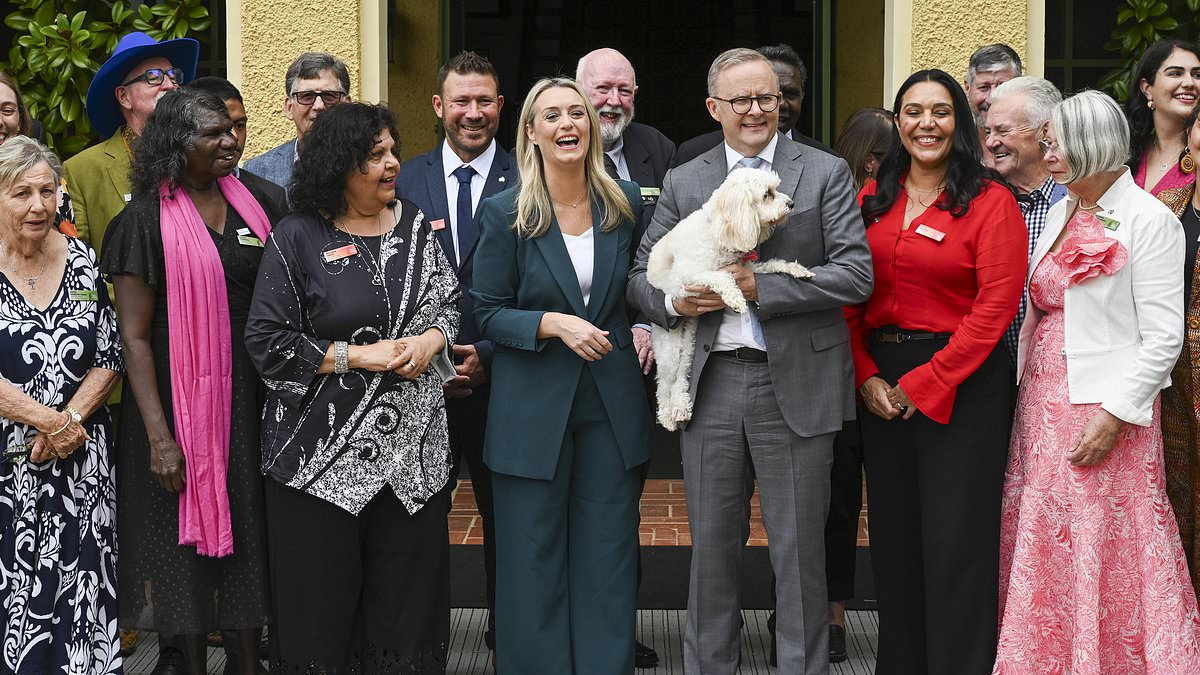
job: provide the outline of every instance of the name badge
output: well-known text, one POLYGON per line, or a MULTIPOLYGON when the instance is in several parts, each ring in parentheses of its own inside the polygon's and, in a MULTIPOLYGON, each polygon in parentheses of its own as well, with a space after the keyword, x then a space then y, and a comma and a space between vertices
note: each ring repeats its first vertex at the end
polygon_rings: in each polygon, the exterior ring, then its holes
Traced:
POLYGON ((252 234, 243 235, 239 230, 238 242, 242 245, 263 248, 264 244, 262 241, 252 234))
POLYGON ((944 232, 935 229, 921 223, 914 231, 918 234, 924 236, 938 242, 942 241, 946 235, 944 232))
POLYGON ((98 302, 98 290, 73 289, 68 291, 69 300, 77 302, 98 302))
POLYGON ((661 189, 656 187, 640 187, 640 193, 644 204, 652 204, 657 202, 661 194, 661 189))
POLYGON ((445 229, 446 224, 444 219, 439 219, 433 220, 430 224, 433 231, 439 231, 445 229))
POLYGON ((1116 231, 1121 223, 1114 218, 1101 214, 1097 214, 1097 218, 1106 230, 1116 231))
POLYGON ((349 244, 338 248, 323 252, 322 255, 324 262, 329 263, 359 254, 354 244, 349 244))

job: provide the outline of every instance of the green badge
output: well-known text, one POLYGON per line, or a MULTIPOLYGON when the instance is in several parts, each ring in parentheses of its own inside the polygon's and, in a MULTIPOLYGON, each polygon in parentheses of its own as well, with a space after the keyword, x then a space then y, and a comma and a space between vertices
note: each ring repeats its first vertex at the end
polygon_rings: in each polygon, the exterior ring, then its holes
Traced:
POLYGON ((1097 218, 1106 229, 1112 231, 1117 230, 1120 224, 1120 221, 1102 214, 1097 214, 1097 218))
POLYGON ((262 248, 264 244, 261 240, 254 236, 238 235, 238 241, 240 245, 251 246, 262 248))
POLYGON ((98 290, 88 290, 76 289, 74 290, 69 290, 68 296, 71 301, 82 302, 98 302, 98 290))
POLYGON ((641 196, 646 197, 658 197, 661 193, 661 189, 656 187, 641 187, 640 192, 641 196))

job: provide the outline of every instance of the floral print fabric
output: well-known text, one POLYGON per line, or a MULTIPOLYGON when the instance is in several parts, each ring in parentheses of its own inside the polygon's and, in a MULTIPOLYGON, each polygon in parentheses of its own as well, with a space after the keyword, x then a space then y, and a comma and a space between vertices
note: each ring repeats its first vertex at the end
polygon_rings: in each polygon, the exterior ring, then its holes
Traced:
MULTIPOLYGON (((117 633, 115 512, 115 488, 111 468, 109 412, 103 407, 83 423, 90 438, 66 460, 54 459, 37 465, 28 461, 0 461, 0 601, 3 605, 2 673, 86 673, 90 675, 117 674, 123 672, 117 633)), ((5 278, 0 277, 0 376, 45 406, 60 408, 70 400, 91 367, 120 371, 122 364, 114 310, 97 272, 94 254, 83 241, 68 240, 67 268, 55 299, 45 311, 34 310, 5 278)), ((36 429, 0 417, 4 447, 16 449, 34 440, 36 429)))
POLYGON ((1111 452, 1099 465, 1076 468, 1066 459, 1083 427, 1100 409, 1100 404, 1069 404, 1064 343, 1063 297, 1070 277, 1085 278, 1105 260, 1119 268, 1116 249, 1082 262, 1069 232, 1061 253, 1047 255, 1030 277, 1030 299, 1046 312, 1038 326, 1019 396, 1005 482, 1001 538, 1001 627, 995 673, 1006 675, 1065 673, 1083 675, 1150 673, 1166 674, 1200 673, 1200 619, 1173 513, 1166 498, 1159 404, 1149 426, 1124 425, 1111 452))

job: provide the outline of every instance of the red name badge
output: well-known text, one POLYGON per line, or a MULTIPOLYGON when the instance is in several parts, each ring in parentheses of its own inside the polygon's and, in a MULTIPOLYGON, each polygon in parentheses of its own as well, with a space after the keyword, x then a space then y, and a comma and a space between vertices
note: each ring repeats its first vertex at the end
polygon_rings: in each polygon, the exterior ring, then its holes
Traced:
POLYGON ((433 231, 437 231, 445 229, 446 225, 444 219, 438 219, 430 222, 431 227, 433 231))
POLYGON ((329 263, 358 254, 357 247, 353 244, 349 244, 338 248, 323 252, 322 257, 325 262, 329 263))
POLYGON ((920 235, 927 237, 938 242, 942 241, 946 235, 946 233, 927 226, 928 225, 921 224, 916 228, 915 232, 920 235))

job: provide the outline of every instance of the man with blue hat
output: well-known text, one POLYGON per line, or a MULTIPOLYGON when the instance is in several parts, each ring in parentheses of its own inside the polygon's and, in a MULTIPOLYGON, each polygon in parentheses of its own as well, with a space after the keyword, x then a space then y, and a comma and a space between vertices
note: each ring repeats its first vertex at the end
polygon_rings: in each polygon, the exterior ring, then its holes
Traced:
POLYGON ((93 128, 104 140, 64 162, 64 175, 74 206, 79 238, 87 242, 99 253, 107 225, 124 207, 130 198, 131 188, 129 175, 134 145, 161 95, 195 79, 200 45, 195 39, 183 38, 158 42, 145 33, 133 32, 120 39, 112 55, 98 70, 89 87, 86 99, 86 113, 93 128))
MULTIPOLYGON (((87 91, 86 112, 93 128, 104 140, 64 162, 63 172, 73 204, 79 238, 90 244, 99 253, 107 225, 124 207, 131 195, 130 169, 134 144, 161 95, 194 79, 199 55, 199 44, 195 39, 184 38, 158 42, 143 32, 134 32, 122 37, 111 57, 99 68, 87 91)), ((161 658, 153 673, 160 675, 178 672, 178 658, 161 658)), ((121 630, 122 653, 126 655, 134 650, 133 634, 121 630)), ((168 655, 177 656, 177 651, 168 649, 168 655)), ((120 399, 114 394, 112 403, 120 399)))

